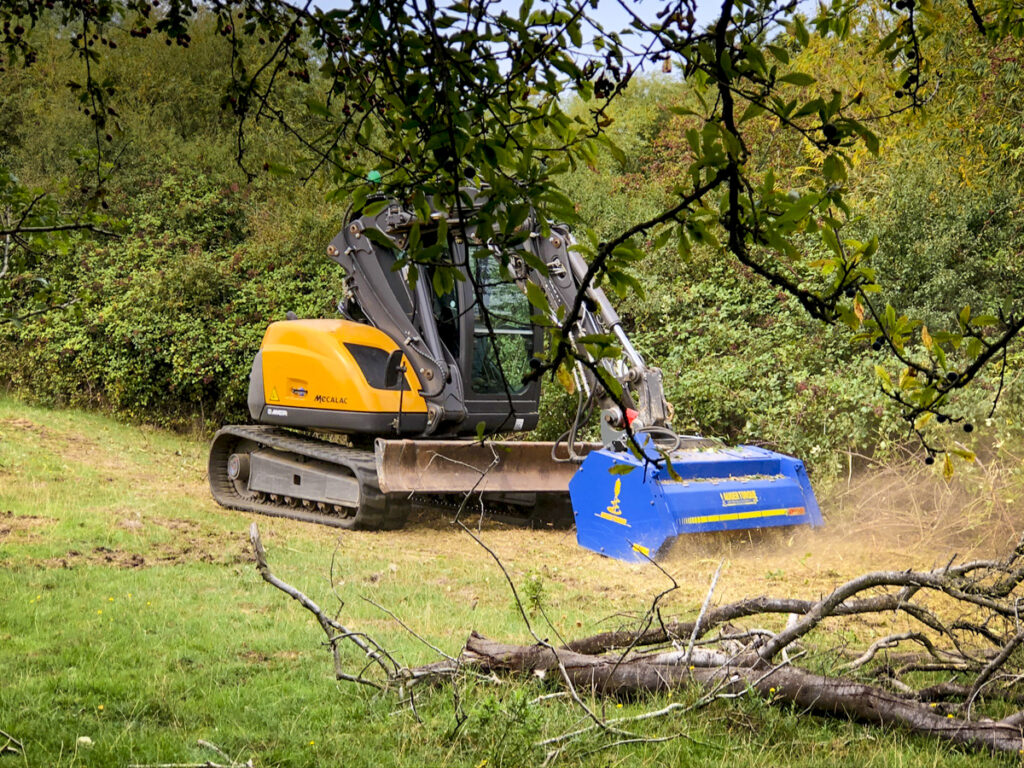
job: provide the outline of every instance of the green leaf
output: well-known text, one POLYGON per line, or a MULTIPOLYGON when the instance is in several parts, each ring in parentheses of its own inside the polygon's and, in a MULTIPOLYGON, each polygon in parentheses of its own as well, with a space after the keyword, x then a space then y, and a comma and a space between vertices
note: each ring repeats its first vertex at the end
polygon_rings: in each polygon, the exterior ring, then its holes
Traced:
POLYGON ((267 170, 273 175, 280 177, 288 177, 293 175, 293 171, 290 167, 276 163, 267 163, 267 170))
POLYGON ((626 475, 638 468, 634 465, 630 464, 618 463, 609 468, 609 473, 613 475, 626 475))
POLYGON ((795 16, 788 31, 794 36, 801 47, 806 47, 809 43, 810 37, 802 18, 799 16, 795 16))
POLYGON ((388 200, 376 200, 366 205, 363 209, 363 215, 373 217, 377 215, 387 208, 388 204, 388 200))
POLYGON ((751 102, 743 113, 740 119, 741 123, 757 117, 765 112, 765 109, 760 105, 754 102, 751 102))
POLYGON ((392 249, 395 248, 395 243, 386 235, 378 229, 374 227, 371 227, 362 231, 363 235, 376 244, 388 249, 392 249))
POLYGON ((783 75, 779 79, 779 81, 799 86, 809 86, 815 83, 816 79, 812 76, 806 73, 798 72, 794 72, 783 75))
POLYGON ((777 224, 793 223, 802 219, 806 216, 818 201, 818 196, 814 193, 810 193, 800 198, 786 209, 776 220, 777 224))
POLYGON ((788 51, 784 48, 779 46, 768 44, 766 47, 773 57, 781 63, 784 64, 789 64, 790 58, 788 51))
POLYGON ((843 252, 835 232, 832 228, 827 226, 821 228, 821 237, 826 246, 838 256, 842 258, 843 252))
POLYGON ((314 98, 308 98, 306 102, 307 109, 314 114, 326 118, 332 116, 326 104, 314 98))
POLYGON ((893 383, 889 373, 883 366, 876 364, 874 367, 877 378, 890 388, 890 390, 893 389, 893 383))
POLYGON ((532 306, 545 313, 550 312, 550 306, 547 297, 542 288, 532 281, 526 281, 526 290, 527 296, 532 306))
POLYGON ((899 36, 901 31, 901 27, 897 26, 885 37, 880 41, 875 50, 876 53, 880 53, 889 49, 899 36))

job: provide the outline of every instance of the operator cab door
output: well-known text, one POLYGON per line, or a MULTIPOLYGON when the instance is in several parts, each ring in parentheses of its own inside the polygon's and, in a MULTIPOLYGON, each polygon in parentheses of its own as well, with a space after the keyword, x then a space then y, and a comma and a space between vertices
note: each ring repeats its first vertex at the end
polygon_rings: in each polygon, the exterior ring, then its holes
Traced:
MULTIPOLYGON (((457 284, 461 313, 461 349, 458 354, 467 418, 464 427, 473 432, 482 420, 488 433, 535 429, 538 420, 539 380, 524 384, 522 379, 531 371, 529 362, 543 350, 543 332, 531 323, 532 308, 525 294, 502 266, 500 256, 485 246, 471 246, 467 263, 471 278, 457 284)), ((462 250, 466 243, 459 243, 454 246, 462 250)))

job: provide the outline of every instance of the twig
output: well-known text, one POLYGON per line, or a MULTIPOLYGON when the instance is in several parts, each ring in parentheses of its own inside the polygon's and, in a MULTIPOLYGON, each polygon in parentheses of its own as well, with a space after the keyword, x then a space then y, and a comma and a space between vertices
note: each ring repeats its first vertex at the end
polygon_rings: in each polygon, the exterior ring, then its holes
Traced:
POLYGON ((201 763, 161 763, 139 764, 130 764, 127 768, 254 768, 253 760, 249 759, 244 763, 236 762, 222 750, 210 742, 199 739, 197 745, 215 752, 223 758, 228 763, 218 763, 211 761, 205 761, 201 763))
POLYGON ((6 739, 6 743, 0 746, 0 755, 5 752, 18 753, 24 753, 24 745, 18 740, 5 731, 0 730, 0 737, 6 739))
POLYGON ((713 576, 706 596, 692 630, 686 652, 684 665, 688 667, 690 663, 690 658, 693 650, 694 644, 697 639, 701 629, 702 624, 715 589, 725 560, 721 560, 713 576))
POLYGON ((441 656, 456 664, 459 663, 457 659, 431 643, 411 628, 400 618, 395 613, 371 599, 365 596, 361 596, 362 599, 372 605, 379 610, 385 613, 416 639, 441 656))
POLYGON ((350 639, 365 655, 372 663, 376 663, 390 679, 400 668, 396 661, 378 644, 363 633, 353 631, 326 615, 317 604, 297 589, 276 577, 269 568, 257 525, 254 521, 250 528, 250 538, 256 558, 257 567, 262 578, 270 584, 293 598, 314 615, 327 636, 335 664, 335 673, 338 679, 348 680, 365 684, 379 689, 380 685, 360 677, 352 677, 343 671, 337 645, 340 639, 350 639))
POLYGON ((880 650, 896 647, 902 640, 925 640, 924 636, 920 633, 914 632, 906 632, 908 633, 895 634, 884 637, 877 640, 860 656, 856 659, 840 667, 840 668, 848 671, 852 671, 858 669, 871 661, 880 650))
POLYGON ((569 693, 573 700, 596 726, 605 731, 632 738, 633 734, 620 732, 610 728, 603 719, 596 714, 580 697, 565 666, 560 657, 558 650, 536 633, 529 619, 510 575, 501 560, 493 550, 489 547, 464 524, 460 521, 456 521, 458 525, 482 547, 494 560, 503 574, 512 592, 514 600, 528 630, 538 644, 549 650, 553 655, 556 661, 558 669, 569 693))
POLYGON ((965 703, 965 709, 969 713, 974 701, 977 697, 985 684, 992 675, 996 671, 1003 665, 1013 652, 1024 639, 1024 630, 1012 637, 1001 650, 979 674, 972 686, 970 693, 965 703))

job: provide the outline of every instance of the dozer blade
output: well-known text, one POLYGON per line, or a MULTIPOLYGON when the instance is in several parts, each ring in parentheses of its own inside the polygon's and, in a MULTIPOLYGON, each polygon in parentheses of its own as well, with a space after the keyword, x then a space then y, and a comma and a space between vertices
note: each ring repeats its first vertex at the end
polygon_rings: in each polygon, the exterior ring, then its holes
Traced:
MULTIPOLYGON (((379 486, 386 493, 449 494, 471 492, 554 492, 567 493, 571 479, 580 467, 578 462, 571 461, 559 462, 552 458, 553 442, 540 442, 436 440, 395 440, 378 438, 375 447, 379 486)), ((576 445, 577 453, 584 454, 602 446, 596 443, 576 445)), ((558 452, 564 456, 564 445, 560 445, 558 452)))
POLYGON ((802 461, 757 447, 741 446, 733 448, 675 450, 669 455, 677 479, 673 479, 665 466, 636 458, 629 453, 600 450, 591 452, 569 486, 579 545, 604 555, 626 561, 641 561, 658 556, 668 542, 681 534, 804 524, 820 526, 824 523, 802 461))

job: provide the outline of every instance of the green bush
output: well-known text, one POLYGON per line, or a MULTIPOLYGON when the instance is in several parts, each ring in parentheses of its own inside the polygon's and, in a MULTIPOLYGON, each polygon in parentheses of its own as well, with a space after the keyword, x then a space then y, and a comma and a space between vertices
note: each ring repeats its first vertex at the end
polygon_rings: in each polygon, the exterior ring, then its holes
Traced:
POLYGON ((331 314, 342 291, 341 271, 323 255, 320 245, 328 240, 339 216, 321 206, 322 220, 297 211, 285 201, 246 199, 237 185, 224 186, 207 177, 174 173, 135 197, 126 213, 124 230, 117 239, 105 242, 82 240, 72 254, 52 265, 67 290, 82 297, 77 313, 52 313, 33 323, 7 330, 0 359, 0 375, 43 402, 106 405, 134 419, 183 425, 201 414, 213 422, 243 418, 249 369, 266 325, 292 310, 305 317, 331 314))

